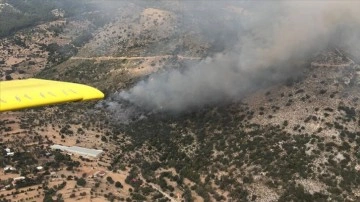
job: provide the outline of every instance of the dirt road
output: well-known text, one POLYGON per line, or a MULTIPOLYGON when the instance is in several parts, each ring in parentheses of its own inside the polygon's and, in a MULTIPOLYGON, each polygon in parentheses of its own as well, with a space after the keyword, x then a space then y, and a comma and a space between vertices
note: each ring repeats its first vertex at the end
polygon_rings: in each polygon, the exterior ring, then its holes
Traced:
MULTIPOLYGON (((168 194, 165 192, 160 189, 162 188, 157 187, 159 186, 154 184, 150 182, 146 184, 150 185, 153 189, 154 189, 158 191, 162 194, 172 202, 178 202, 182 200, 178 200, 172 197, 168 194)), ((145 182, 146 181, 144 177, 141 174, 139 175, 141 179, 145 182)))
POLYGON ((178 59, 191 60, 199 60, 202 58, 200 57, 190 57, 178 55, 161 55, 159 56, 146 56, 140 57, 142 56, 126 57, 117 57, 109 56, 91 57, 71 57, 70 60, 95 60, 99 61, 106 60, 125 60, 123 59, 130 60, 149 59, 170 58, 173 57, 177 57, 178 59))

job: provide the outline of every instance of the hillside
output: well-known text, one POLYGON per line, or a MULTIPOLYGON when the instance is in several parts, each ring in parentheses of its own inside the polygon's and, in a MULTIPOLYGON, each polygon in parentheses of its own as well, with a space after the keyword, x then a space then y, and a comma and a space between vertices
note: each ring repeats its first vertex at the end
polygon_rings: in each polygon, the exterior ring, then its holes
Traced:
POLYGON ((51 21, 63 17, 67 17, 74 16, 78 12, 83 12, 88 9, 86 4, 80 1, 76 2, 68 1, 60 1, 56 2, 47 0, 32 0, 28 1, 10 0, 4 0, 0 2, 0 18, 5 20, 1 20, 0 25, 0 37, 7 36, 14 33, 19 30, 24 28, 31 27, 45 21, 51 21))
MULTIPOLYGON (((338 16, 324 12, 329 19, 330 24, 310 26, 310 32, 303 31, 308 27, 300 20, 302 27, 292 26, 289 33, 280 25, 293 22, 278 20, 279 15, 289 15, 269 6, 272 18, 263 14, 262 5, 247 3, 157 1, 111 2, 91 2, 15 1, 0 1, 0 18, 4 15, 8 20, 18 14, 16 23, 0 25, 7 27, 0 34, 0 79, 7 80, 34 77, 76 82, 91 85, 105 92, 106 98, 100 102, 74 103, 4 113, 0 114, 0 166, 4 168, 4 173, 0 175, 0 198, 6 201, 186 201, 358 201, 360 196, 359 128, 360 124, 360 69, 358 49, 353 46, 356 36, 350 35, 353 43, 337 42, 332 39, 343 36, 337 32, 328 37, 323 29, 337 22, 338 16), (168 111, 155 108, 150 110, 121 93, 137 91, 146 96, 145 102, 162 95, 173 103, 174 94, 183 95, 183 88, 170 88, 173 86, 201 89, 189 94, 199 104, 182 111, 168 111), (83 147, 103 150, 103 154, 97 158, 57 151, 49 147, 54 144, 83 147), (147 84, 157 86, 154 91, 146 92, 149 88, 141 89, 147 84), (312 36, 318 26, 321 30, 319 35, 312 36), (220 101, 212 102, 212 96, 218 97, 220 101), (156 84, 155 79, 167 81, 156 84), (44 7, 37 7, 37 3, 43 3, 44 7), (280 27, 279 32, 270 32, 280 27), (236 82, 243 79, 248 82, 236 82)), ((346 29, 343 21, 335 30, 346 29)))
MULTIPOLYGON (((113 168, 123 164, 124 159, 133 164, 139 165, 139 172, 148 181, 163 184, 162 188, 176 194, 169 186, 180 187, 185 198, 200 196, 206 201, 214 201, 236 199, 262 201, 297 201, 303 199, 311 201, 324 200, 357 200, 359 184, 358 163, 358 135, 359 122, 358 118, 359 104, 358 77, 359 65, 352 63, 332 67, 334 57, 324 61, 322 67, 308 67, 300 80, 262 90, 248 97, 241 102, 219 107, 209 107, 197 112, 175 116, 152 114, 141 120, 125 125, 114 123, 117 129, 133 139, 133 145, 123 149, 116 159, 121 159, 121 163, 112 163, 113 168), (132 157, 134 151, 140 155, 132 157)), ((322 59, 320 55, 315 61, 322 59)))

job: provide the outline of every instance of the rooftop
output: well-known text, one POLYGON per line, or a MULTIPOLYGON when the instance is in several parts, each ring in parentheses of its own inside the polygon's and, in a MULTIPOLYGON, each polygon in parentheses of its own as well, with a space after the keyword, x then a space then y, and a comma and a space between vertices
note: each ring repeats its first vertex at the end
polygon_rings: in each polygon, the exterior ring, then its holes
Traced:
POLYGON ((103 150, 90 149, 76 146, 71 146, 71 147, 60 145, 53 145, 52 144, 51 149, 58 149, 60 150, 69 152, 81 155, 93 157, 97 157, 103 153, 103 150))

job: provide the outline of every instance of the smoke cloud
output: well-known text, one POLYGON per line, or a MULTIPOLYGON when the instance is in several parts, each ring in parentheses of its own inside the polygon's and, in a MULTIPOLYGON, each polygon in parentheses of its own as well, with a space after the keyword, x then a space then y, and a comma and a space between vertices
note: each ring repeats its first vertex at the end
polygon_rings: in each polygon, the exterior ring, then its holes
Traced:
MULTIPOLYGON (((249 93, 261 88, 280 82, 303 71, 299 61, 303 61, 318 51, 322 50, 330 45, 334 46, 345 47, 351 52, 359 54, 358 48, 360 43, 360 2, 356 1, 261 1, 232 2, 228 1, 223 2, 218 1, 205 4, 204 9, 195 13, 184 11, 183 16, 200 16, 204 20, 213 18, 216 9, 229 15, 234 15, 235 21, 229 22, 223 22, 228 26, 216 25, 206 22, 198 24, 209 25, 206 29, 218 33, 218 27, 224 28, 223 32, 230 32, 237 37, 231 37, 231 41, 223 41, 227 44, 222 52, 214 54, 195 65, 191 65, 184 69, 170 70, 156 73, 141 81, 131 88, 115 94, 114 100, 124 100, 138 107, 150 110, 172 112, 180 112, 210 105, 237 101, 249 93), (235 12, 230 8, 237 8, 235 12), (213 11, 207 11, 207 7, 213 11)), ((192 5, 197 2, 187 2, 192 5)))

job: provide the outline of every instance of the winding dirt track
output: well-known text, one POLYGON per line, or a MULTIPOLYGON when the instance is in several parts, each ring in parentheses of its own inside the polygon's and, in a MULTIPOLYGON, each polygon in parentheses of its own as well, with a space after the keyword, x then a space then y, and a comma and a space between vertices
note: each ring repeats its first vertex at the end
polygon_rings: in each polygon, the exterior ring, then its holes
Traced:
POLYGON ((123 59, 130 60, 149 59, 150 59, 169 58, 174 57, 185 60, 199 60, 202 58, 200 57, 192 57, 177 55, 163 55, 159 56, 146 56, 142 57, 138 56, 130 57, 117 57, 109 56, 91 57, 71 57, 70 60, 95 60, 99 61, 106 60, 125 60, 123 59))
POLYGON ((352 60, 351 62, 340 64, 330 64, 324 63, 312 62, 311 65, 313 67, 327 67, 331 68, 332 67, 334 68, 339 67, 337 68, 347 67, 355 63, 352 60))
MULTIPOLYGON (((168 194, 165 192, 161 190, 162 189, 157 186, 159 185, 156 185, 150 182, 151 183, 146 183, 149 185, 154 189, 158 191, 162 194, 172 202, 177 202, 180 200, 176 200, 176 199, 172 197, 168 194)), ((144 177, 143 178, 142 174, 139 175, 141 179, 142 180, 145 182, 146 181, 144 177)))
POLYGON ((152 183, 147 183, 154 189, 155 189, 161 193, 172 202, 178 202, 178 200, 176 200, 176 199, 172 197, 168 194, 167 193, 162 191, 158 186, 152 183))

